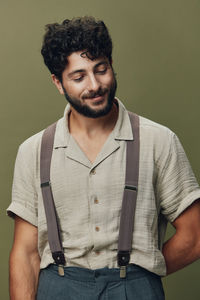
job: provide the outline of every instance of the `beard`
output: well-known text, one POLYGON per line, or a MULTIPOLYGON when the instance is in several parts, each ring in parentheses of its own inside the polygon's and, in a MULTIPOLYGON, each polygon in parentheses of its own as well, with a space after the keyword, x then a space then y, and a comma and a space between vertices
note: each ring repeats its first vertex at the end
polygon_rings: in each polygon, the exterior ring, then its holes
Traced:
MULTIPOLYGON (((114 72, 113 75, 113 81, 111 87, 102 89, 101 87, 95 92, 88 93, 88 94, 83 96, 82 99, 90 99, 94 98, 98 96, 103 96, 107 94, 105 93, 108 93, 107 98, 107 102, 105 107, 101 109, 98 109, 92 108, 88 105, 82 102, 79 98, 71 97, 69 95, 63 86, 62 84, 62 86, 64 93, 66 99, 75 110, 82 115, 89 118, 96 118, 104 116, 108 114, 111 110, 114 100, 117 87, 117 83, 116 78, 114 72)), ((94 104, 97 105, 102 102, 100 101, 94 104)))

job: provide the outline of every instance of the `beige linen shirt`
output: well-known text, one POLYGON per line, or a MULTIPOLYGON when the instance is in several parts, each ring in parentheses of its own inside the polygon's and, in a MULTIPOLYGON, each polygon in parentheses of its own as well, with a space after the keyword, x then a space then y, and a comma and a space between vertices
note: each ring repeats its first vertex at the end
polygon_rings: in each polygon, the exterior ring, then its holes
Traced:
MULTIPOLYGON (((61 233, 67 266, 75 266, 93 269, 105 267, 113 268, 117 267, 117 249, 120 215, 125 177, 126 149, 126 140, 132 140, 133 136, 128 112, 118 99, 119 113, 117 122, 115 126, 93 164, 88 159, 69 132, 68 127, 68 114, 70 110, 69 104, 65 110, 64 117, 59 120, 57 124, 51 168, 51 179, 53 194, 61 228, 61 233)), ((171 222, 192 203, 200 197, 200 190, 180 142, 174 133, 167 128, 140 116, 140 163, 138 193, 131 257, 130 262, 137 264, 159 275, 165 275, 166 271, 165 262, 161 250, 166 229, 167 221, 171 222)), ((12 196, 12 202, 8 209, 8 214, 12 216, 17 215, 38 227, 38 247, 41 258, 41 268, 45 268, 49 264, 53 262, 47 238, 47 227, 40 186, 40 146, 43 131, 26 140, 19 148, 16 160, 12 196)))

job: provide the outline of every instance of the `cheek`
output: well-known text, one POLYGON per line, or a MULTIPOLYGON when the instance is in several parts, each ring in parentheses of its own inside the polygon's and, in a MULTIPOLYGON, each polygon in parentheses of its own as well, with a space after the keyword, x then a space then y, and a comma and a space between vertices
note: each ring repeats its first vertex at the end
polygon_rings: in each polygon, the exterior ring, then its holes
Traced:
POLYGON ((102 84, 107 86, 111 86, 113 84, 114 80, 114 78, 112 74, 109 75, 102 79, 102 84))
POLYGON ((66 90, 69 95, 69 96, 76 97, 77 97, 82 94, 83 90, 84 89, 80 86, 82 85, 77 85, 71 84, 70 87, 66 88, 66 90))

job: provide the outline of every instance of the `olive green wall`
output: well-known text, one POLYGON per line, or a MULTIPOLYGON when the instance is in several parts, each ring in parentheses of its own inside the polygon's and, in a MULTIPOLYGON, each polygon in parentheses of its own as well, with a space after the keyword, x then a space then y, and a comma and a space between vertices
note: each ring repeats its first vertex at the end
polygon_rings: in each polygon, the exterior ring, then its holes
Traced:
MULTIPOLYGON (((0 243, 1 265, 0 280, 1 284, 0 293, 0 299, 8 300, 8 257, 11 246, 13 233, 13 222, 6 216, 5 209, 10 203, 13 168, 18 145, 29 136, 44 128, 62 115, 66 100, 60 96, 51 82, 49 74, 43 63, 40 53, 41 43, 45 24, 63 20, 74 16, 91 15, 104 20, 108 26, 113 39, 114 47, 113 59, 118 81, 118 96, 128 108, 144 116, 167 126, 177 133, 185 149, 196 175, 199 181, 200 157, 199 120, 198 120, 200 105, 199 101, 200 91, 199 77, 200 63, 200 41, 199 37, 200 21, 200 2, 196 0, 187 1, 183 0, 126 0, 122 1, 110 0, 86 0, 82 1, 72 0, 0 0, 0 35, 1 45, 0 50, 1 68, 0 75, 1 107, 0 111, 1 145, 1 178, 0 243)), ((199 273, 200 261, 164 279, 167 300, 183 299, 199 300, 199 273)), ((169 227, 168 236, 173 231, 169 227)))

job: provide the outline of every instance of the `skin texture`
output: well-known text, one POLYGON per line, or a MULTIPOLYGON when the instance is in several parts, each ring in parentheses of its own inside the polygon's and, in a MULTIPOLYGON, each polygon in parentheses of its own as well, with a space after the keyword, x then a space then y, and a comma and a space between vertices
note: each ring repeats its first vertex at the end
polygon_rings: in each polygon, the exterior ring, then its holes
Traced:
POLYGON ((165 258, 167 269, 167 274, 170 274, 186 266, 191 263, 200 258, 200 200, 198 199, 179 216, 172 224, 176 228, 176 233, 164 244, 163 249, 163 254, 165 258))
POLYGON ((82 56, 83 51, 79 51, 71 54, 68 58, 68 64, 62 75, 62 84, 55 75, 52 75, 53 82, 56 86, 61 94, 66 96, 66 98, 70 103, 72 107, 72 113, 77 112, 81 115, 80 117, 84 116, 88 118, 94 118, 101 117, 108 114, 111 111, 106 109, 108 106, 112 107, 113 100, 115 95, 116 86, 116 82, 113 70, 107 58, 99 58, 94 60, 90 60, 87 56, 82 56))
POLYGON ((69 119, 69 129, 71 134, 87 156, 90 161, 93 162, 104 144, 110 133, 113 129, 117 120, 118 115, 118 111, 117 107, 114 103, 115 79, 112 67, 107 58, 100 58, 92 60, 85 56, 81 56, 82 50, 71 54, 68 58, 68 64, 62 75, 62 83, 57 79, 55 75, 52 75, 52 79, 58 90, 63 95, 67 94, 72 104, 69 119), (110 105, 109 102, 111 102, 111 107, 108 109, 107 114, 104 113, 110 105), (83 112, 90 112, 90 118, 83 112), (99 97, 99 91, 102 91, 103 95, 99 97), (110 95, 114 95, 111 99, 110 95), (78 105, 79 109, 75 109, 78 105))
MULTIPOLYGON (((93 162, 115 125, 118 117, 118 110, 114 100, 110 110, 107 114, 101 114, 105 109, 108 104, 110 91, 112 88, 115 80, 112 68, 108 61, 104 58, 100 58, 95 60, 91 60, 86 57, 81 57, 79 52, 74 52, 68 58, 69 63, 63 73, 62 83, 52 74, 52 80, 61 94, 64 95, 66 91, 72 101, 76 101, 81 106, 85 106, 96 114, 100 113, 100 116, 95 118, 86 116, 75 110, 72 105, 69 120, 69 129, 71 134, 88 157, 92 163, 93 162), (99 90, 104 91, 102 96, 98 96, 99 90), (106 62, 106 72, 104 66, 106 62)), ((15 218, 15 226, 14 241, 10 256, 10 300, 35 300, 38 281, 40 260, 37 248, 37 228, 19 217, 15 218)), ((198 200, 181 214, 172 224, 176 229, 176 233, 163 245, 163 254, 165 258, 167 267, 167 274, 173 273, 191 263, 200 257, 200 201, 198 200)))
MULTIPOLYGON (((74 97, 70 97, 62 83, 62 87, 66 99, 71 105, 75 110, 86 117, 92 118, 96 118, 101 117, 107 115, 110 111, 112 107, 113 101, 115 94, 117 86, 117 83, 113 72, 113 77, 112 83, 110 87, 103 87, 100 85, 98 89, 94 90, 87 89, 86 93, 82 96, 82 100, 91 99, 96 99, 95 103, 97 107, 102 100, 97 101, 97 98, 104 96, 108 96, 108 99, 106 104, 104 108, 100 109, 96 109, 92 108, 86 104, 78 98, 74 97)), ((97 77, 97 81, 101 82, 102 76, 108 74, 106 73, 110 73, 110 68, 112 72, 112 68, 108 62, 108 60, 104 58, 102 58, 98 63, 93 66, 93 72, 95 77, 97 77)), ((78 78, 74 79, 77 84, 82 82, 85 80, 86 74, 84 69, 84 73, 83 71, 78 74, 80 74, 78 78)))
POLYGON ((35 296, 37 289, 38 279, 40 264, 40 259, 37 248, 37 228, 24 220, 16 216, 15 220, 15 224, 14 241, 10 256, 10 300, 35 300, 35 296))

